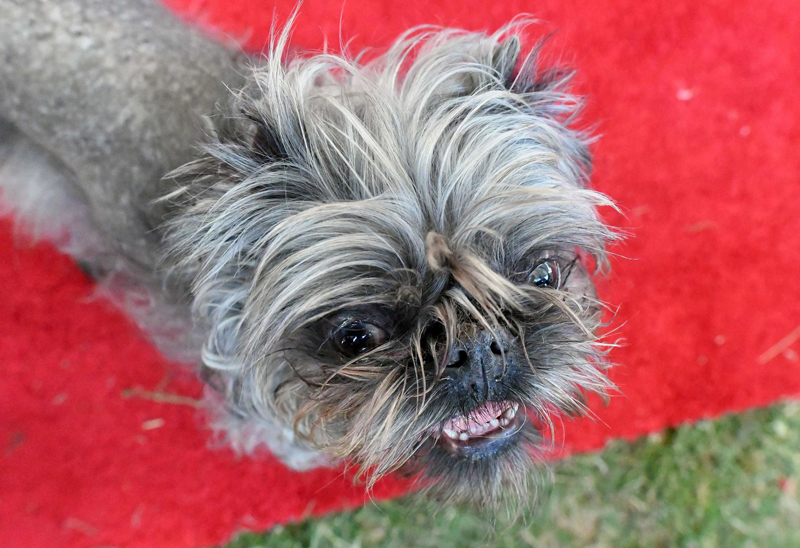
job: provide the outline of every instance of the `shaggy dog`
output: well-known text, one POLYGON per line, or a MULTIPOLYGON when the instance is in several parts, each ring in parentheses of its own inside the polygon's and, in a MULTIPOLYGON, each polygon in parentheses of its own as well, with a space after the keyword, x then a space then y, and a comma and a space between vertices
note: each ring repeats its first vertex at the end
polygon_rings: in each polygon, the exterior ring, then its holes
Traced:
POLYGON ((520 22, 491 35, 420 27, 403 35, 384 53, 369 60, 326 54, 286 58, 290 26, 277 33, 264 57, 248 59, 175 20, 152 0, 0 1, 0 188, 23 222, 39 236, 52 238, 98 280, 113 299, 133 312, 169 355, 198 363, 216 406, 215 423, 241 451, 264 444, 291 467, 304 468, 345 459, 359 464, 371 480, 404 467, 441 497, 489 504, 529 498, 531 471, 544 444, 542 433, 558 413, 581 413, 584 392, 606 392, 604 348, 597 335, 602 313, 589 274, 606 263, 606 244, 616 236, 598 217, 597 207, 612 203, 587 187, 590 160, 586 135, 571 126, 580 102, 568 93, 569 72, 539 66, 536 46, 521 54, 520 22))

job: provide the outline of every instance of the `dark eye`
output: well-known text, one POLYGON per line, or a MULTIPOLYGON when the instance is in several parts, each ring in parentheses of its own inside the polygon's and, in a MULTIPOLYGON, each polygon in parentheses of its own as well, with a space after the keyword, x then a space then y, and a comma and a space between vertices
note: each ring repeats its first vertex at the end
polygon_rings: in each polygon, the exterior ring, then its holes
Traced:
POLYGON ((548 287, 558 289, 560 285, 560 269, 558 264, 553 261, 545 261, 536 266, 530 274, 528 278, 528 283, 541 287, 548 287))
POLYGON ((385 330, 378 326, 359 320, 348 320, 336 329, 332 335, 332 340, 339 351, 344 355, 352 358, 369 351, 384 343, 387 336, 385 330))

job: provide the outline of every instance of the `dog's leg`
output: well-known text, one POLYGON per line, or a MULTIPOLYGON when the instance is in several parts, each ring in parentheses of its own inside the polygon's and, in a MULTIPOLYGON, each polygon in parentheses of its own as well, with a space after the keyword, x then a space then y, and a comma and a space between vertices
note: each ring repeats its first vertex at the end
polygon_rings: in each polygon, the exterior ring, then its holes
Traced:
POLYGON ((92 258, 102 253, 102 238, 92 224, 85 197, 75 183, 74 174, 60 160, 16 129, 11 123, 0 118, 0 214, 12 213, 25 237, 32 237, 36 240, 47 239, 54 243, 63 251, 73 256, 81 267, 93 276, 97 275, 91 268, 92 258))

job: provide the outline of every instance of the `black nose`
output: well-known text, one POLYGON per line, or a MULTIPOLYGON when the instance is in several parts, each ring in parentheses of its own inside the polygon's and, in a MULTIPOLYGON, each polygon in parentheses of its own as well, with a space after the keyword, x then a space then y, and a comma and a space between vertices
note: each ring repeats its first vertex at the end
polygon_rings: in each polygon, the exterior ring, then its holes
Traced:
POLYGON ((477 336, 464 340, 457 341, 452 345, 444 375, 456 384, 462 391, 467 391, 480 400, 484 400, 488 398, 494 393, 497 383, 502 380, 509 366, 509 358, 508 353, 511 346, 511 338, 508 333, 499 329, 493 332, 481 331, 477 336))

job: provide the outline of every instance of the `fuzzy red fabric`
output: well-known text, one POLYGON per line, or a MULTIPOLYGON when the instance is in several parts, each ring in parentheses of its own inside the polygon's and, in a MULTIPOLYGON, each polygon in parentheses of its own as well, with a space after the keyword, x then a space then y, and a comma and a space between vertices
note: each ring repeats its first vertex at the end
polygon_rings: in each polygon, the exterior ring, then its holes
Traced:
MULTIPOLYGON (((800 68, 800 11, 795 0, 648 0, 426 1, 350 0, 346 3, 308 0, 303 7, 294 36, 296 46, 317 48, 342 36, 354 38, 352 48, 387 45, 399 32, 418 24, 431 23, 475 29, 495 29, 522 12, 543 19, 542 34, 558 28, 548 51, 579 69, 579 89, 590 97, 584 120, 597 125, 595 186, 619 201, 626 215, 609 215, 610 222, 629 229, 632 236, 617 252, 612 275, 600 285, 604 298, 619 307, 615 320, 625 344, 611 354, 620 366, 611 374, 621 389, 608 408, 594 401, 597 420, 566 421, 564 452, 598 449, 611 437, 631 438, 668 426, 800 395, 800 236, 800 68)), ((238 457, 226 448, 209 448, 209 435, 193 405, 202 390, 194 379, 167 375, 168 365, 120 313, 92 297, 93 286, 69 260, 46 245, 19 249, 8 222, 0 223, 0 365, 0 546, 15 548, 123 546, 138 547, 191 547, 221 543, 242 529, 264 530, 274 524, 363 503, 365 490, 339 469, 294 474, 268 456, 238 457)), ((274 13, 284 21, 295 0, 282 0, 276 5, 248 0, 168 0, 185 18, 224 30, 258 51, 265 43, 274 13)), ((378 499, 395 495, 405 488, 399 481, 386 481, 373 492, 378 499)))

